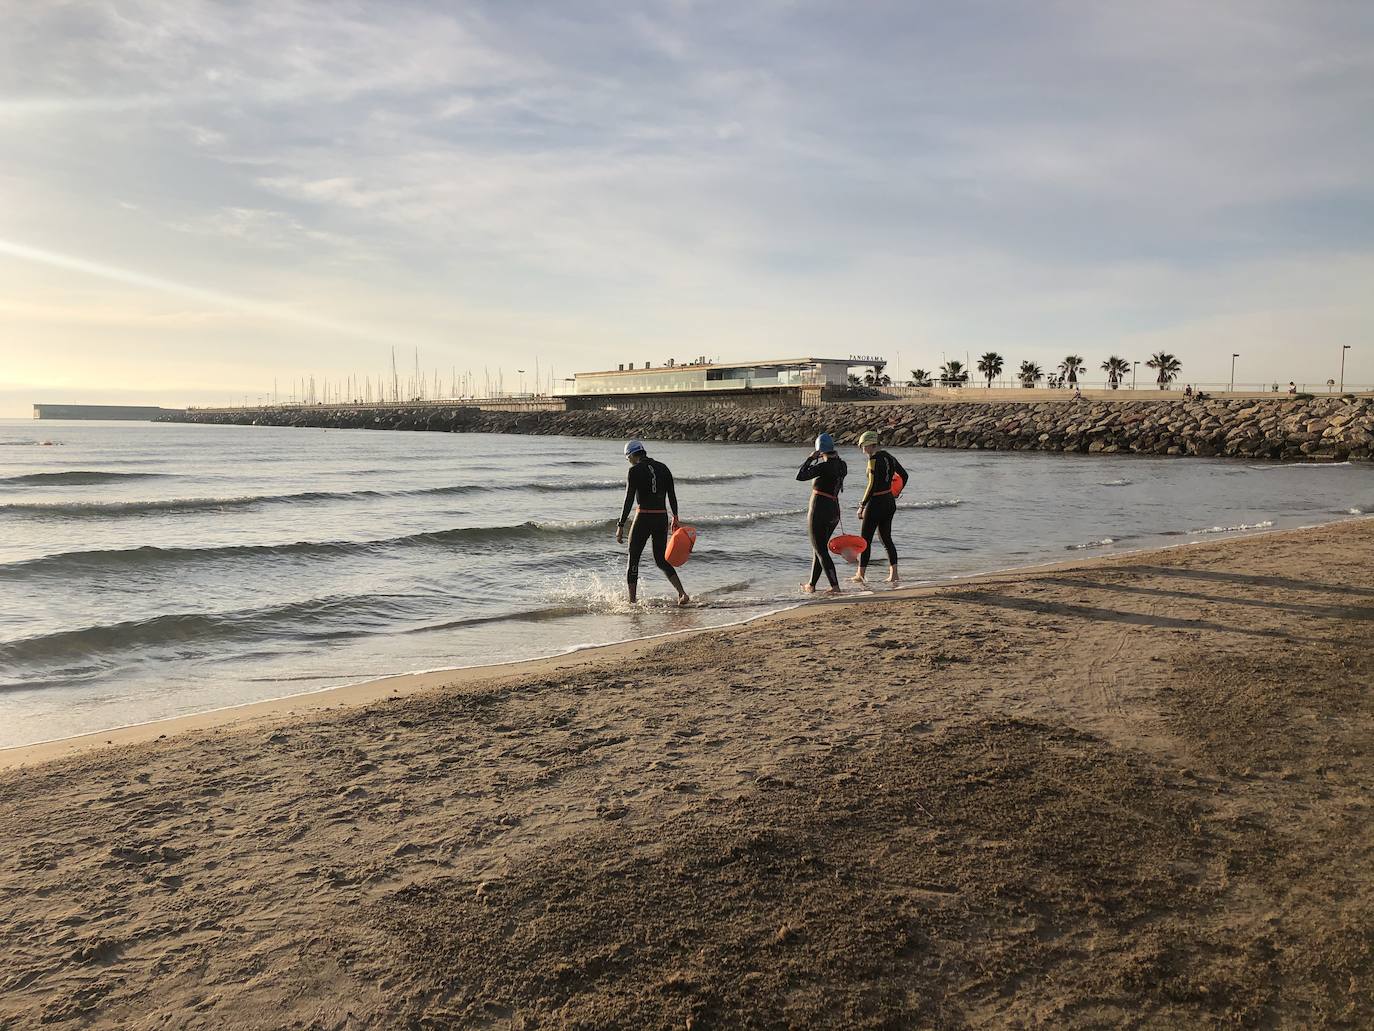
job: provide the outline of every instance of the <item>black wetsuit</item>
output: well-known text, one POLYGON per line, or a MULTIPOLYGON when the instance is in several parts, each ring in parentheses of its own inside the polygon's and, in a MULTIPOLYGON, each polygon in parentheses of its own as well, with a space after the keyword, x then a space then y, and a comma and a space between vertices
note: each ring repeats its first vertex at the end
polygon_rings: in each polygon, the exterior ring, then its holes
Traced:
POLYGON ((646 456, 628 470, 626 495, 618 527, 623 527, 636 500, 639 506, 629 535, 629 558, 626 577, 630 585, 637 583, 639 563, 646 542, 652 540, 652 554, 655 563, 680 593, 681 587, 676 571, 665 559, 669 528, 669 508, 675 519, 678 513, 678 506, 672 474, 666 465, 646 456))
POLYGON ((898 563, 898 556, 891 534, 892 520, 896 510, 896 500, 892 494, 892 480, 894 473, 902 476, 903 480, 909 482, 907 472, 894 457, 884 450, 878 450, 868 461, 868 483, 860 506, 865 512, 860 533, 869 544, 860 557, 860 576, 865 571, 872 553, 872 542, 876 531, 880 534, 891 566, 895 567, 898 563))
POLYGON ((808 533, 813 552, 813 558, 810 584, 814 589, 823 571, 832 587, 838 587, 838 580, 834 564, 829 551, 828 542, 840 520, 839 498, 847 471, 846 463, 833 452, 825 460, 820 456, 808 457, 797 472, 797 481, 814 481, 808 513, 808 533))

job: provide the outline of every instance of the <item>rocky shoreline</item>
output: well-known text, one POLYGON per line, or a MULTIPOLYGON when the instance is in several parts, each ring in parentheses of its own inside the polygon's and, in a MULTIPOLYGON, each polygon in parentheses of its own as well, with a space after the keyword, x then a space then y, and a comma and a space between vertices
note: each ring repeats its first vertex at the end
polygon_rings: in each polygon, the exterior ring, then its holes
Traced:
POLYGON ((371 407, 367 406, 192 411, 164 420, 195 423, 454 432, 522 433, 618 439, 636 436, 651 440, 696 440, 803 444, 823 428, 848 445, 865 429, 879 429, 887 445, 906 447, 1194 456, 1226 456, 1273 460, 1366 461, 1374 457, 1374 399, 1329 397, 1309 399, 1176 399, 1115 401, 1057 400, 868 405, 841 404, 792 409, 719 407, 525 412, 484 411, 462 406, 371 407))

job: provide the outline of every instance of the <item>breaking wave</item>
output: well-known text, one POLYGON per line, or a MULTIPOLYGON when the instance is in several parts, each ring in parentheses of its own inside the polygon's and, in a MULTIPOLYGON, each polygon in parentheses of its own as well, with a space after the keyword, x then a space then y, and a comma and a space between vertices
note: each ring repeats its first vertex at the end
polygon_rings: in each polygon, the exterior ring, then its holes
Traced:
POLYGON ((1189 534, 1194 535, 1236 532, 1270 528, 1274 526, 1274 522, 1270 520, 1266 520, 1256 523, 1243 523, 1227 526, 1215 526, 1190 530, 1189 534))
MULTIPOLYGON (((361 500, 500 492, 532 491, 557 493, 624 488, 625 480, 605 479, 567 483, 456 484, 395 490, 315 491, 280 494, 100 502, 91 501, 45 502, 0 504, 0 515, 80 519, 123 518, 145 515, 228 511, 282 505, 304 505, 361 500)), ((676 483, 699 484, 734 482, 753 478, 751 472, 678 477, 676 483)), ((55 476, 154 476, 159 474, 83 473, 79 474, 33 474, 34 477, 55 476)), ((92 479, 69 479, 62 483, 93 483, 106 481, 92 479)), ((53 484, 59 481, 29 478, 24 482, 53 484)))
POLYGON ((963 503, 961 498, 953 498, 951 499, 934 499, 904 503, 899 502, 898 507, 902 509, 929 510, 957 507, 963 503))
MULTIPOLYGON (((0 579, 20 579, 30 575, 89 574, 105 569, 224 560, 338 556, 419 547, 455 547, 483 543, 497 543, 612 532, 615 524, 613 518, 570 520, 527 521, 516 524, 479 527, 460 527, 364 541, 300 541, 288 543, 186 547, 143 546, 135 548, 64 552, 0 565, 0 579)), ((742 525, 800 516, 802 508, 704 517, 690 521, 692 526, 703 528, 742 525)))
POLYGON ((141 479, 161 477, 168 474, 145 472, 124 472, 75 470, 23 474, 16 476, 0 478, 0 484, 54 486, 97 484, 119 482, 129 479, 141 479))
POLYGON ((1100 548, 1110 546, 1120 541, 1120 538, 1105 537, 1101 539, 1066 546, 1066 550, 1074 551, 1100 548))

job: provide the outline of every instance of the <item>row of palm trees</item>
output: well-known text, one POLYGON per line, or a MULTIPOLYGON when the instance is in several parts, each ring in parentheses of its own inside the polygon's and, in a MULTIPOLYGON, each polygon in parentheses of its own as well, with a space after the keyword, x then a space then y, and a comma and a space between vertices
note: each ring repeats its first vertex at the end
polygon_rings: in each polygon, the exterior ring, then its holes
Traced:
MULTIPOLYGON (((1040 365, 1032 361, 1022 361, 1016 374, 1023 387, 1031 388, 1043 381, 1051 388, 1072 388, 1078 386, 1079 376, 1088 370, 1081 355, 1068 355, 1048 378, 1040 365)), ((951 360, 944 363, 936 373, 920 368, 912 370, 908 386, 931 386, 937 381, 942 386, 962 386, 972 377, 961 361, 951 360)), ((1174 355, 1159 351, 1144 363, 1156 372, 1155 380, 1160 390, 1166 389, 1181 373, 1181 363, 1174 355)), ((1132 362, 1114 355, 1099 366, 1107 375, 1107 381, 1111 389, 1118 389, 1132 370, 1132 362)), ((1005 370, 1005 360, 1000 354, 989 352, 982 355, 976 365, 977 370, 986 380, 988 388, 1005 370)), ((863 380, 869 386, 891 385, 891 378, 870 373, 863 380)))

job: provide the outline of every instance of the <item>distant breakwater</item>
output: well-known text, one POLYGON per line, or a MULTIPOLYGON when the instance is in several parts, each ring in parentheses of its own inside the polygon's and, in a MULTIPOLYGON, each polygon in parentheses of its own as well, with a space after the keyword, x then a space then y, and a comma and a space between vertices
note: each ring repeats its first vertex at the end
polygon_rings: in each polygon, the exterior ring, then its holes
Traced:
POLYGON ((623 439, 807 443, 822 429, 850 445, 864 429, 877 429, 887 446, 1190 456, 1226 456, 1273 460, 1370 460, 1374 455, 1374 399, 1325 397, 1307 400, 1271 399, 1175 399, 1112 401, 1037 400, 877 405, 840 404, 791 409, 719 407, 525 412, 482 411, 471 407, 331 407, 192 411, 162 420, 195 423, 331 428, 552 435, 623 439))

